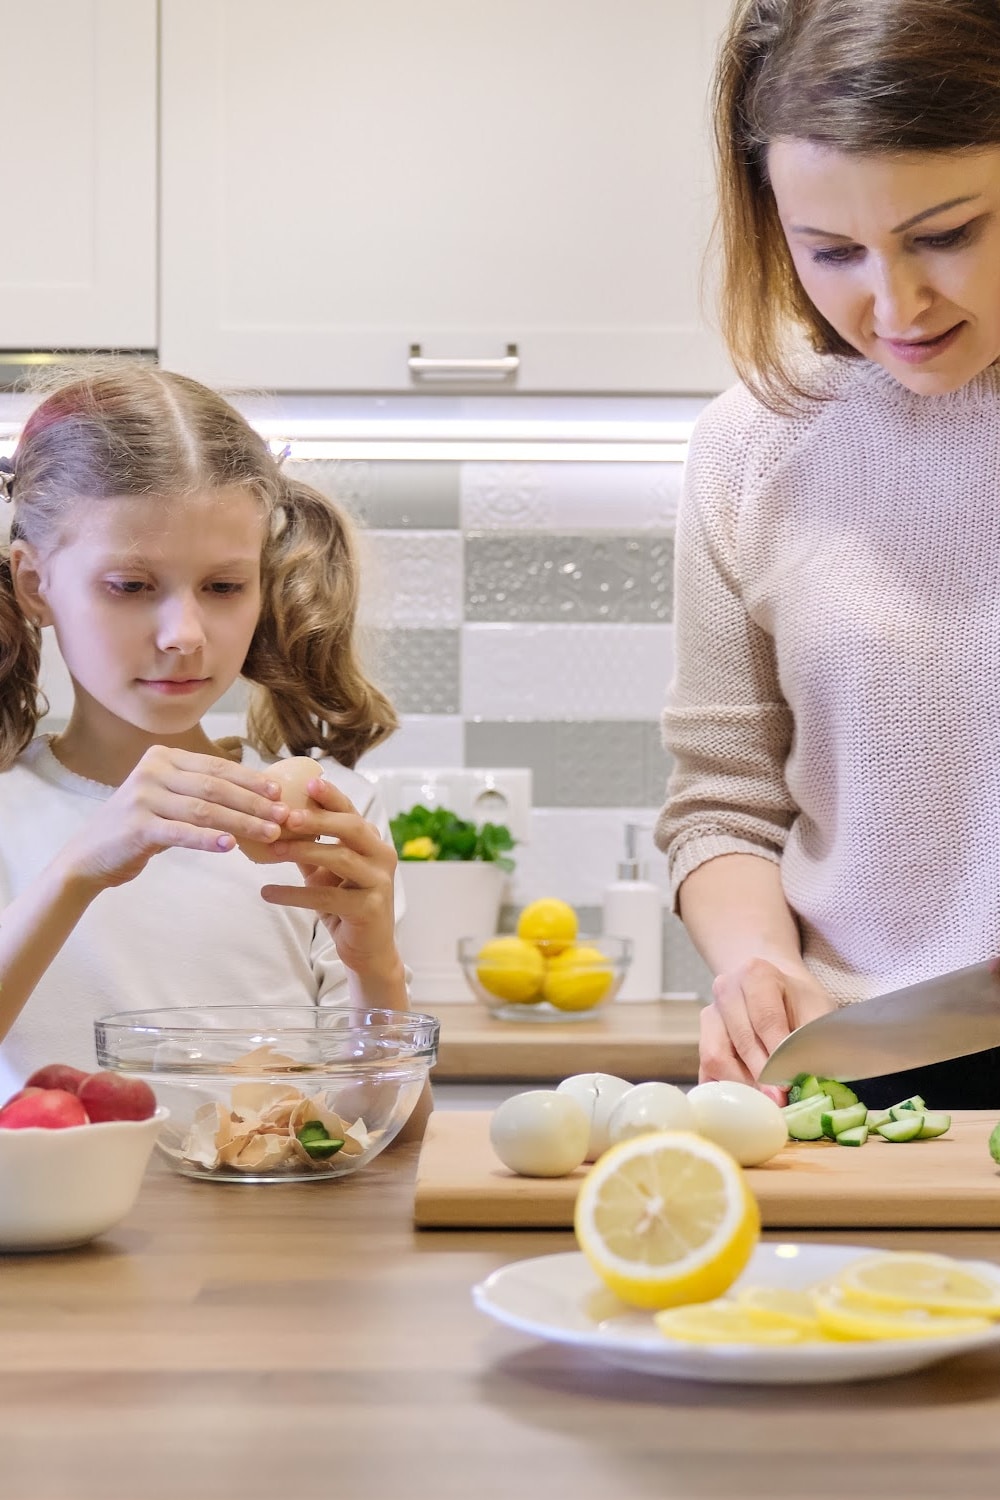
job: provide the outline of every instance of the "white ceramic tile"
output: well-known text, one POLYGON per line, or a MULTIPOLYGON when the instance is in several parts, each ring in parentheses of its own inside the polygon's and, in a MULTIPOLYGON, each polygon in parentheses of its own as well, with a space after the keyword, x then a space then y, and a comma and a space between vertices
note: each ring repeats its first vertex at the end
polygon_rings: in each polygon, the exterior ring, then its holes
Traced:
POLYGON ((368 531, 358 539, 362 557, 362 620, 377 628, 457 626, 463 618, 463 542, 458 531, 368 531))
POLYGON ((673 628, 669 625, 572 625, 472 624, 462 627, 462 713, 468 718, 536 720, 659 719, 672 674, 673 628))
POLYGON ((683 467, 681 463, 489 463, 463 462, 461 478, 462 525, 468 530, 618 530, 671 529, 676 517, 683 467))
MULTIPOLYGON (((556 896, 576 907, 601 905, 605 886, 616 878, 618 862, 624 858, 624 823, 635 822, 650 830, 656 813, 654 809, 616 808, 535 808, 531 818, 531 841, 514 849, 516 864, 507 900, 518 906, 544 896, 556 896)), ((650 831, 640 834, 640 852, 648 878, 661 887, 667 900, 668 887, 666 861, 653 845, 650 831)))
POLYGON ((357 768, 362 772, 378 769, 419 765, 440 767, 461 766, 464 762, 464 738, 463 721, 459 716, 445 715, 413 715, 401 717, 400 728, 385 742, 363 757, 357 768))

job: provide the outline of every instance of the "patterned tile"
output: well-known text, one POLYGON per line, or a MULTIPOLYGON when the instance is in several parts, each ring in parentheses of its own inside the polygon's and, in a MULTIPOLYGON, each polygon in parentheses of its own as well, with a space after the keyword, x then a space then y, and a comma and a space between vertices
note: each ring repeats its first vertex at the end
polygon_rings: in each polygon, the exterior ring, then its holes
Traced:
POLYGON ((400 715, 453 715, 459 712, 459 677, 460 631, 445 629, 371 630, 363 637, 362 656, 372 677, 391 699, 400 715))
POLYGON ((357 768, 362 773, 395 767, 426 766, 439 768, 462 766, 464 754, 464 721, 456 715, 402 715, 399 729, 384 743, 362 758, 357 768))
POLYGON ((362 569, 362 619, 379 628, 404 627, 440 628, 460 625, 463 617, 462 577, 463 573, 463 547, 461 535, 456 531, 368 531, 361 537, 362 569))
POLYGON ((669 621, 672 616, 673 537, 669 535, 621 536, 497 533, 473 533, 465 539, 465 593, 467 621, 567 621, 655 623, 669 621))
POLYGON ((661 804, 669 762, 661 746, 657 724, 606 721, 566 722, 474 720, 465 724, 465 764, 475 766, 525 766, 533 771, 533 801, 535 807, 609 808, 614 807, 657 807, 661 804))
POLYGON ((604 530, 618 532, 647 529, 672 529, 676 516, 683 471, 681 463, 574 463, 570 462, 492 463, 465 462, 461 466, 461 524, 469 530, 604 530))
POLYGON ((542 625, 471 624, 463 627, 462 674, 462 710, 467 718, 568 719, 659 719, 672 673, 673 629, 668 625, 542 625))
POLYGON ((340 501, 362 526, 382 529, 457 529, 460 523, 460 463, 449 462, 335 460, 305 460, 285 463, 285 472, 340 501))

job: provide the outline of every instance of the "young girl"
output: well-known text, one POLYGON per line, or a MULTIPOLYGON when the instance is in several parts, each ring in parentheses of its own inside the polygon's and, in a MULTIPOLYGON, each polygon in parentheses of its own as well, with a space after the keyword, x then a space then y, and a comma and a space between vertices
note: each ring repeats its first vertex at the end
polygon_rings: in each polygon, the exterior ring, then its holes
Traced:
MULTIPOLYGON (((684 921, 717 977, 702 1029, 701 1077, 752 1080, 788 1029, 832 1008, 1000 954, 1000 127, 1000 7, 995 0, 739 0, 721 54, 716 89, 726 332, 743 383, 707 408, 692 440, 678 539, 677 670, 664 731, 676 764, 659 827, 684 921)), ((1000 1106, 999 1054, 990 1053, 856 1087, 873 1106, 919 1090, 935 1105, 1000 1106)))
POLYGON ((392 707, 360 670, 353 643, 358 574, 348 526, 338 508, 318 492, 284 477, 262 440, 224 400, 190 379, 123 361, 58 387, 30 416, 2 482, 11 509, 10 546, 0 551, 0 1039, 0 1098, 40 1064, 55 1060, 94 1067, 94 1017, 123 1009, 214 1003, 328 1004, 351 998, 380 1007, 406 1008, 404 970, 394 941, 394 852, 372 787, 349 767, 396 726, 392 707), (40 631, 51 625, 73 682, 73 710, 64 731, 38 738, 40 631), (247 742, 213 743, 200 721, 241 674, 254 685, 247 742), (322 751, 309 792, 323 810, 291 813, 264 769, 282 753, 308 754, 322 751), (272 869, 244 858, 236 839, 265 841, 272 869), (288 832, 337 840, 309 846, 308 864, 288 832))

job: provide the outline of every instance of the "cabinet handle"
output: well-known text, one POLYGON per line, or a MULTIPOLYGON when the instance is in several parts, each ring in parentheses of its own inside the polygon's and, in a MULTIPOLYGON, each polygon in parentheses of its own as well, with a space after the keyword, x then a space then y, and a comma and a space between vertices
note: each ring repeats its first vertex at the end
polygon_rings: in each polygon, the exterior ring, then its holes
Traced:
POLYGON ((494 358, 431 358, 422 356, 420 344, 415 343, 410 345, 408 368, 415 377, 436 376, 451 378, 494 376, 505 378, 516 373, 520 364, 517 344, 507 344, 505 356, 494 358))

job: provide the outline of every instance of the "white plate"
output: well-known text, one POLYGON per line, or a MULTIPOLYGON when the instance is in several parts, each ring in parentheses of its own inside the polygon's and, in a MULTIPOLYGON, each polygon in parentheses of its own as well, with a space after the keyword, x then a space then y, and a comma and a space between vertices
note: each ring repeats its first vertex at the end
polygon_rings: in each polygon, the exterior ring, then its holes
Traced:
MULTIPOLYGON (((651 1314, 626 1307, 603 1286, 581 1253, 565 1253, 524 1260, 499 1269, 472 1289, 476 1307, 502 1323, 544 1340, 587 1348, 606 1362, 655 1375, 712 1382, 767 1383, 824 1383, 876 1378, 906 1373, 960 1353, 1000 1343, 1000 1323, 980 1332, 948 1338, 819 1343, 772 1347, 741 1344, 696 1345, 668 1339, 655 1328, 651 1314)), ((759 1244, 733 1292, 746 1285, 800 1289, 832 1276, 851 1261, 873 1254, 872 1248, 816 1244, 759 1244)), ((987 1262, 968 1261, 968 1267, 990 1278, 1000 1288, 1000 1268, 987 1262)))

